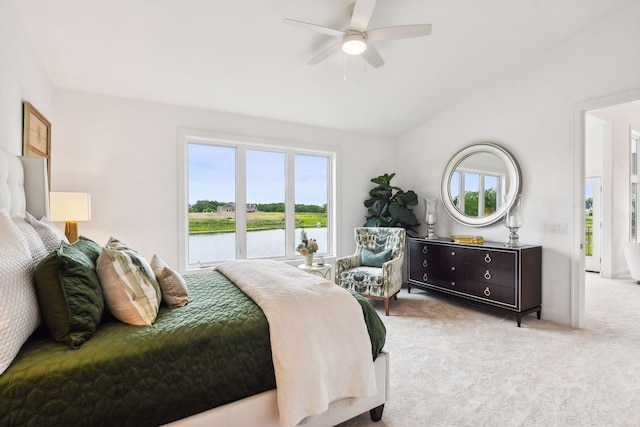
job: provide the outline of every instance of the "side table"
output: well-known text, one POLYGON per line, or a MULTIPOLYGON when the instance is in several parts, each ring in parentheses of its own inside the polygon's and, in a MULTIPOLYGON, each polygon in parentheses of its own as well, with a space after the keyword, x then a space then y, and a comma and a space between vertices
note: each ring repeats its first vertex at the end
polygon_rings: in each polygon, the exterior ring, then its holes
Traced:
POLYGON ((310 266, 303 264, 298 265, 298 268, 311 274, 318 275, 326 279, 330 280, 331 270, 331 265, 326 263, 322 265, 319 265, 315 263, 310 266))

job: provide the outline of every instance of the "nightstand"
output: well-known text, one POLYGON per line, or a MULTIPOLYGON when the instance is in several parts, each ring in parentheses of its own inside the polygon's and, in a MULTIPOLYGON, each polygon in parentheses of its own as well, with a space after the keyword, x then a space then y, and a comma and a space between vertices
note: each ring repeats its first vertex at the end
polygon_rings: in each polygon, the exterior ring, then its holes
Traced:
POLYGON ((330 280, 331 272, 331 264, 327 264, 319 265, 315 263, 310 266, 303 264, 298 265, 298 268, 312 274, 318 275, 326 279, 330 280))

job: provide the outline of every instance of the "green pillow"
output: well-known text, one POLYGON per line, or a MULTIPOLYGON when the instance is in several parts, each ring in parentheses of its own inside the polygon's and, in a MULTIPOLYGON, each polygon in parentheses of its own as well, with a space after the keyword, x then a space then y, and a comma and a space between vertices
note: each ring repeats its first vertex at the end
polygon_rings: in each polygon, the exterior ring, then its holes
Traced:
POLYGON ((104 301, 100 284, 96 271, 96 261, 101 252, 100 246, 81 235, 78 240, 72 244, 63 242, 58 250, 52 252, 37 265, 35 272, 35 285, 42 316, 53 338, 57 341, 63 342, 75 349, 91 337, 98 327, 104 310, 104 301))
POLYGON ((374 252, 365 248, 363 248, 361 256, 361 264, 364 266, 376 267, 380 268, 383 264, 391 259, 391 249, 384 250, 380 252, 374 252))

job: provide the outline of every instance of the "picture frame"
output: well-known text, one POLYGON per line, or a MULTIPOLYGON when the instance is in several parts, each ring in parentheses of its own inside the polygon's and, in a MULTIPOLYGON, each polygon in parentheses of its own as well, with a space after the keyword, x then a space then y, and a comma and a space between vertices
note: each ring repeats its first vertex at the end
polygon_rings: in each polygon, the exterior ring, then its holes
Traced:
POLYGON ((51 123, 30 103, 24 100, 23 105, 23 156, 39 157, 43 157, 46 159, 49 187, 51 184, 51 123))

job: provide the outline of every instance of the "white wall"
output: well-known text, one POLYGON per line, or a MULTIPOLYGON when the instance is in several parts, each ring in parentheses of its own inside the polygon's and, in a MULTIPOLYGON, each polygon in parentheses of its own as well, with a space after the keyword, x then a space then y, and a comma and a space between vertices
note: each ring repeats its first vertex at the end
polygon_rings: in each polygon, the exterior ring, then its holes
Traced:
MULTIPOLYGON (((612 94, 640 88, 640 27, 636 24, 640 13, 640 2, 634 1, 610 18, 602 21, 532 62, 517 73, 457 105, 400 138, 399 158, 404 168, 415 171, 411 178, 404 178, 398 185, 412 188, 421 196, 438 196, 441 174, 449 158, 465 145, 476 142, 491 141, 500 144, 514 155, 522 169, 525 224, 520 231, 520 242, 543 245, 543 317, 570 325, 571 319, 571 291, 574 218, 580 206, 574 206, 576 171, 584 169, 574 164, 575 135, 574 130, 575 109, 582 103, 612 94), (555 223, 568 224, 568 234, 551 234, 551 227, 555 223)), ((443 213, 436 230, 440 235, 461 234, 481 234, 487 240, 506 241, 508 234, 506 228, 499 224, 479 229, 471 229, 456 223, 443 213)))
POLYGON ((56 129, 55 158, 52 164, 52 191, 88 191, 92 198, 92 221, 78 224, 80 232, 102 244, 112 235, 131 245, 149 259, 155 252, 176 268, 178 264, 178 129, 182 128, 280 141, 288 145, 333 147, 339 149, 338 253, 342 255, 354 252, 353 228, 364 223, 366 210, 362 204, 373 185, 369 179, 392 170, 396 158, 390 148, 394 142, 387 138, 362 135, 203 110, 58 89, 55 93, 56 129))
POLYGON ((609 123, 596 117, 591 114, 587 114, 585 118, 585 142, 586 146, 585 155, 585 177, 603 177, 603 156, 604 152, 603 135, 603 125, 609 123))
MULTIPOLYGON (((0 147, 10 152, 18 155, 22 154, 22 131, 23 101, 30 101, 48 120, 53 120, 52 98, 53 92, 49 80, 22 24, 21 19, 14 6, 10 0, 0 0, 0 147)), ((55 137, 55 127, 52 127, 52 137, 55 137)))
POLYGON ((612 171, 611 184, 608 189, 611 193, 611 205, 612 209, 611 222, 611 251, 609 255, 611 259, 611 276, 618 276, 628 275, 628 270, 623 253, 623 244, 629 241, 630 225, 630 129, 640 129, 640 105, 636 103, 625 103, 610 107, 591 111, 589 115, 596 117, 611 124, 612 134, 612 171))

